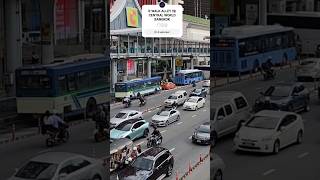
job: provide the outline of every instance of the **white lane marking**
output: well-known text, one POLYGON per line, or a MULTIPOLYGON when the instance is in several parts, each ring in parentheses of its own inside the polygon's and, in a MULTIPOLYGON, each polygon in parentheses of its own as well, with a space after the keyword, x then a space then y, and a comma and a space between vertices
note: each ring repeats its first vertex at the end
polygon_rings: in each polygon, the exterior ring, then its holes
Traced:
POLYGON ((160 132, 161 134, 167 131, 168 130, 164 130, 160 132))
POLYGON ((275 170, 276 169, 271 169, 267 171, 262 174, 264 176, 268 175, 274 172, 275 170))
POLYGON ((302 158, 310 154, 308 153, 310 152, 304 152, 306 153, 301 153, 303 154, 298 155, 298 158, 302 158))
POLYGON ((143 142, 137 143, 137 145, 141 145, 145 143, 145 141, 141 141, 143 142))
POLYGON ((177 123, 177 125, 179 125, 183 123, 184 122, 181 122, 177 123))
POLYGON ((192 115, 192 117, 196 117, 198 115, 192 115))
POLYGON ((192 136, 191 136, 187 139, 192 139, 192 136))
POLYGON ((175 149, 176 148, 172 148, 171 150, 170 148, 170 152, 174 151, 175 149))

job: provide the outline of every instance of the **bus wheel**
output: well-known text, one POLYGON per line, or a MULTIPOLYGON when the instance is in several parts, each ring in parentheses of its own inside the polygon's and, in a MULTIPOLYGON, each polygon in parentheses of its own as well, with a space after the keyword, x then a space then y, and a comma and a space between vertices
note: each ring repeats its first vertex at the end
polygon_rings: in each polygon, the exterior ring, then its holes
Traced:
POLYGON ((90 98, 87 103, 86 107, 86 111, 87 117, 93 117, 94 114, 97 108, 97 103, 95 99, 94 98, 90 98))

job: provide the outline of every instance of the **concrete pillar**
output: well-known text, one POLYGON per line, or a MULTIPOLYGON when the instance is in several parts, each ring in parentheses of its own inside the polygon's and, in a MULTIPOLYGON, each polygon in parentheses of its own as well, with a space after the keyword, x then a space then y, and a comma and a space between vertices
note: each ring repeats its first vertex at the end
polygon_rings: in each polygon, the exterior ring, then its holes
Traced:
POLYGON ((54 59, 54 37, 53 39, 54 33, 54 28, 55 24, 53 20, 54 20, 54 12, 55 0, 46 0, 44 1, 39 1, 40 5, 41 33, 41 41, 42 39, 41 48, 41 58, 42 64, 47 64, 51 63, 54 59))
POLYGON ((172 67, 172 78, 174 78, 176 73, 176 59, 173 57, 171 57, 172 67))
POLYGON ((150 78, 151 78, 151 74, 152 74, 151 68, 152 60, 149 58, 147 61, 147 77, 150 78))
POLYGON ((117 81, 117 77, 118 73, 117 68, 117 61, 118 60, 115 59, 111 60, 111 69, 112 67, 111 72, 112 76, 111 74, 112 80, 111 78, 112 83, 111 81, 112 85, 112 86, 114 90, 114 86, 117 81))
POLYGON ((193 69, 194 69, 194 58, 191 58, 190 61, 190 68, 193 69))
POLYGON ((262 25, 267 25, 267 0, 259 0, 259 24, 262 25))
POLYGON ((5 18, 6 26, 5 24, 6 38, 6 55, 7 72, 11 74, 10 78, 12 82, 11 82, 14 86, 14 80, 15 78, 14 73, 16 69, 22 66, 22 42, 21 9, 21 1, 19 0, 6 0, 5 3, 5 18))
POLYGON ((124 65, 124 72, 123 81, 127 81, 128 79, 128 66, 127 68, 128 60, 126 59, 122 61, 124 61, 123 67, 124 65))

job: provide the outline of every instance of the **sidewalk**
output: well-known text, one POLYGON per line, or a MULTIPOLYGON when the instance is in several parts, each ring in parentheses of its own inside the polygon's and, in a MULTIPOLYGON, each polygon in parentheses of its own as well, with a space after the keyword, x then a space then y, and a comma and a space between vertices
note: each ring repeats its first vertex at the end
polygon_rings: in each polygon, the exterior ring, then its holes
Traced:
POLYGON ((200 178, 202 180, 210 180, 210 158, 206 158, 203 163, 198 166, 190 175, 186 177, 186 180, 195 180, 200 178))

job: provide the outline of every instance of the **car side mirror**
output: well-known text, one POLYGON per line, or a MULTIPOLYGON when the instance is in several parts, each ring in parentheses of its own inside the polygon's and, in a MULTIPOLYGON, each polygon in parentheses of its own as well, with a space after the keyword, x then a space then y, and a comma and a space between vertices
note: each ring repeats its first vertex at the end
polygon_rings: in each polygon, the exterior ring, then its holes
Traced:
POLYGON ((62 180, 66 178, 67 177, 67 173, 61 173, 63 174, 59 174, 59 180, 62 180))

